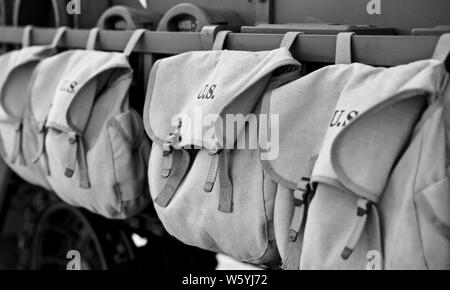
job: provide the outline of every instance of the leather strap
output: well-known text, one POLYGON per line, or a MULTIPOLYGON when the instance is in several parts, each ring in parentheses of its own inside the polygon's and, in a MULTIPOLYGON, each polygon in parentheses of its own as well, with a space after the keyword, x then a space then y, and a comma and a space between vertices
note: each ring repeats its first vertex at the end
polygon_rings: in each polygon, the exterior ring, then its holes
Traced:
POLYGON ((220 152, 217 152, 213 154, 210 154, 211 158, 210 166, 205 184, 204 189, 205 192, 209 193, 212 191, 215 184, 218 173, 219 162, 219 158, 220 152))
POLYGON ((219 168, 220 190, 219 211, 225 213, 231 213, 233 210, 233 188, 231 180, 228 172, 229 168, 230 152, 229 150, 223 150, 219 156, 219 168))
POLYGON ((69 158, 67 166, 65 172, 65 177, 72 178, 75 171, 75 165, 78 164, 79 177, 80 181, 80 187, 84 189, 88 189, 91 187, 88 172, 86 156, 86 152, 84 144, 82 137, 79 136, 74 133, 70 133, 69 136, 70 152, 68 158, 69 158))
POLYGON ((38 143, 38 152, 31 162, 36 163, 42 158, 43 160, 43 165, 46 173, 49 177, 51 175, 48 157, 47 155, 45 143, 47 132, 48 134, 48 129, 46 126, 46 120, 45 122, 38 124, 37 129, 36 127, 36 132, 38 143))
POLYGON ((15 135, 14 147, 13 152, 11 156, 10 163, 15 164, 19 159, 20 165, 26 165, 23 155, 22 150, 22 144, 23 124, 19 122, 16 126, 15 135))
POLYGON ((358 206, 357 211, 357 216, 351 233, 349 237, 345 247, 341 255, 342 259, 347 260, 349 259, 362 235, 363 232, 366 225, 371 204, 368 200, 360 198, 357 202, 358 206))
POLYGON ((307 209, 309 201, 312 197, 313 192, 311 186, 305 181, 303 181, 298 184, 297 189, 294 193, 294 207, 295 205, 294 214, 289 231, 288 241, 288 248, 285 259, 283 262, 282 268, 285 270, 299 270, 300 266, 300 262, 301 254, 303 243, 303 237, 299 235, 304 232, 305 222, 306 221, 307 209))
POLYGON ((167 207, 170 203, 183 179, 189 167, 190 161, 190 156, 186 150, 175 150, 172 152, 173 158, 173 168, 167 182, 155 200, 155 203, 162 207, 167 207))
POLYGON ((88 172, 87 159, 87 154, 83 138, 79 136, 77 149, 78 151, 77 156, 80 175, 79 174, 80 182, 80 187, 83 189, 87 189, 91 188, 91 185, 88 172))

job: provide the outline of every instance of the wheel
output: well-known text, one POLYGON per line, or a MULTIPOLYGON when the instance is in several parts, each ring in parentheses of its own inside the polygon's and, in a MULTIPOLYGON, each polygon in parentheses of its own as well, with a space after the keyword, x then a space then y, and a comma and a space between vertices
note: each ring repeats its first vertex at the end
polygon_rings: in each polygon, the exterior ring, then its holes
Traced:
POLYGON ((15 0, 14 3, 13 22, 15 26, 33 25, 41 27, 56 27, 65 25, 66 26, 72 26, 72 21, 68 14, 65 11, 65 6, 62 1, 54 0, 34 1, 36 0, 15 0))
POLYGON ((32 270, 65 270, 70 260, 66 258, 68 252, 74 250, 79 252, 81 260, 80 266, 81 270, 100 270, 130 268, 134 262, 135 258, 134 251, 127 235, 119 228, 114 229, 108 225, 109 221, 98 218, 85 213, 80 210, 64 204, 59 203, 50 207, 41 215, 35 229, 34 237, 32 240, 30 266, 32 270))

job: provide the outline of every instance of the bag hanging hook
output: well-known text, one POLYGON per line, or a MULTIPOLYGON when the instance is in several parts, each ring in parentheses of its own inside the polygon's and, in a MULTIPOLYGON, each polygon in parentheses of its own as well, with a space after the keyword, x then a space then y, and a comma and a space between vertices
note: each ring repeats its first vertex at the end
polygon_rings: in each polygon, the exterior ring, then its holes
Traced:
POLYGON ((212 50, 224 50, 226 40, 228 36, 232 31, 226 30, 218 32, 215 38, 212 50))

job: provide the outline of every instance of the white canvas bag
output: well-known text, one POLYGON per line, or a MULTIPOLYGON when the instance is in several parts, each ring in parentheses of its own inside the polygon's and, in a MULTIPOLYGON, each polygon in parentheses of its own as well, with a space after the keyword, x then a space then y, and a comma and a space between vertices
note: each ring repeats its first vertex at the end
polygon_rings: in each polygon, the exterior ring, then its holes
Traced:
MULTIPOLYGON (((266 180, 260 164, 257 148, 245 150, 234 150, 236 144, 245 140, 249 127, 243 124, 233 127, 236 133, 233 138, 219 138, 225 130, 217 125, 229 114, 245 116, 256 111, 264 91, 299 77, 299 64, 291 55, 288 50, 293 38, 288 35, 283 43, 283 47, 272 51, 254 52, 218 50, 186 53, 159 61, 154 67, 151 74, 144 116, 147 133, 154 142, 150 159, 149 174, 150 189, 158 215, 168 232, 186 244, 229 255, 241 261, 252 263, 267 263, 279 258, 273 231, 273 205, 275 194, 272 182, 266 180), (196 120, 208 120, 210 126, 202 127, 197 135, 188 125, 196 120)), ((216 39, 215 48, 220 50, 228 32, 220 32, 216 39)))
POLYGON ((32 161, 33 157, 30 153, 38 146, 36 136, 28 124, 27 111, 30 99, 29 88, 30 79, 35 68, 40 61, 57 53, 56 48, 66 29, 65 27, 59 28, 56 33, 52 44, 45 46, 29 46, 31 37, 32 27, 28 26, 24 28, 22 49, 10 52, 0 56, 0 153, 8 166, 23 179, 32 184, 41 186, 47 189, 50 189, 45 177, 45 173, 40 165, 35 165, 32 161))
POLYGON ((133 75, 133 71, 128 61, 128 56, 146 30, 136 30, 123 53, 103 52, 94 50, 98 29, 92 29, 86 50, 71 50, 47 59, 39 64, 34 73, 34 80, 31 88, 30 117, 39 134, 40 146, 35 153, 36 161, 48 165, 47 179, 52 188, 61 199, 71 205, 84 208, 109 218, 126 218, 139 212, 147 205, 150 199, 146 183, 147 162, 150 149, 150 142, 145 136, 142 120, 138 113, 129 107, 129 90, 133 75))
POLYGON ((402 154, 414 127, 424 110, 430 96, 438 92, 437 77, 440 63, 434 60, 426 60, 391 68, 376 68, 361 64, 348 64, 351 57, 351 34, 339 34, 337 49, 337 63, 344 63, 323 68, 275 90, 264 99, 263 112, 280 115, 280 157, 271 161, 263 161, 265 172, 279 184, 275 205, 275 233, 285 269, 366 269, 373 250, 378 251, 382 257, 382 238, 378 203, 393 168, 402 154), (364 125, 346 141, 360 143, 349 145, 344 143, 340 137, 347 128, 351 128, 354 123, 364 125), (355 155, 357 146, 367 149, 366 155, 355 155), (376 113, 377 119, 370 118, 376 113))
MULTIPOLYGON (((441 61, 436 72, 436 84, 440 89, 432 97, 429 106, 414 131, 409 145, 393 171, 379 203, 383 238, 384 258, 384 268, 390 270, 412 269, 417 270, 423 269, 444 270, 450 269, 450 198, 448 150, 449 143, 445 141, 448 130, 446 122, 450 97, 450 77, 448 70, 450 47, 450 33, 441 37, 433 59, 441 61)), ((346 135, 353 134, 351 129, 346 135)))

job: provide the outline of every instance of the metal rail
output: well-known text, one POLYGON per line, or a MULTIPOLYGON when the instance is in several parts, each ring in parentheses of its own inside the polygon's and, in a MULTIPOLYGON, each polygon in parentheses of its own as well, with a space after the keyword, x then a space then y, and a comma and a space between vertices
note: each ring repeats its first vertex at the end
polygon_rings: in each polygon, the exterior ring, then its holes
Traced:
MULTIPOLYGON (((431 58, 438 39, 438 36, 393 36, 355 35, 353 43, 353 61, 372 65, 389 66, 404 64, 414 61, 431 58)), ((213 41, 214 33, 209 33, 205 29, 201 33, 181 32, 160 32, 148 31, 134 50, 141 53, 176 54, 191 51, 210 49, 213 41)), ((300 35, 297 40, 292 50, 293 55, 300 61, 308 62, 333 63, 335 56, 336 36, 330 35, 300 35)), ((274 34, 231 33, 226 41, 225 48, 232 50, 239 50, 258 51, 274 49, 278 47, 283 35, 274 34)), ((100 31, 97 48, 106 51, 121 51, 125 46, 132 32, 126 31, 100 31)), ((89 30, 69 30, 59 46, 76 49, 84 48, 88 37, 89 30)), ((22 28, 14 27, 0 27, 0 43, 21 44, 22 28)), ((41 45, 50 43, 56 29, 35 28, 32 35, 32 44, 41 45)))

